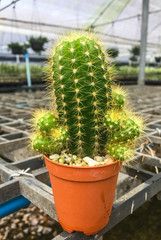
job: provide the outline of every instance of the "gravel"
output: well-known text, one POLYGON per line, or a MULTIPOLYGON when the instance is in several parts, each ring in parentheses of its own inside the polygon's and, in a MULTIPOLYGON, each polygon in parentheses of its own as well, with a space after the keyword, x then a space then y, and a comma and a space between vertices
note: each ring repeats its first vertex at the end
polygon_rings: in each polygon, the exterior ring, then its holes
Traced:
POLYGON ((52 219, 41 210, 31 204, 28 208, 22 209, 19 211, 9 215, 1 219, 0 220, 0 240, 12 240, 16 239, 35 240, 44 240, 51 239, 60 233, 62 230, 61 226, 56 221, 52 219))
POLYGON ((83 159, 75 155, 70 154, 63 152, 60 155, 56 154, 51 155, 49 156, 50 160, 51 160, 58 163, 66 165, 82 167, 87 167, 91 166, 104 165, 114 162, 114 160, 111 156, 107 154, 107 155, 102 157, 100 156, 95 156, 94 159, 88 157, 84 157, 83 159))

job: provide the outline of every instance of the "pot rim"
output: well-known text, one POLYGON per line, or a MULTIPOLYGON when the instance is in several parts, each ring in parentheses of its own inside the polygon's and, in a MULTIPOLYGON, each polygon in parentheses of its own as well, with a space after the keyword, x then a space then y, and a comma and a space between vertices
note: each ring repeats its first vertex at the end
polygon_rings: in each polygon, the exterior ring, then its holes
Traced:
POLYGON ((102 168, 108 166, 110 166, 118 164, 122 165, 122 162, 117 160, 117 161, 107 164, 98 166, 80 166, 82 167, 78 166, 74 166, 66 165, 59 163, 56 162, 51 160, 52 159, 50 159, 44 154, 43 153, 43 157, 47 159, 49 161, 59 166, 62 166, 70 168, 83 169, 81 168, 85 169, 89 169, 102 168))

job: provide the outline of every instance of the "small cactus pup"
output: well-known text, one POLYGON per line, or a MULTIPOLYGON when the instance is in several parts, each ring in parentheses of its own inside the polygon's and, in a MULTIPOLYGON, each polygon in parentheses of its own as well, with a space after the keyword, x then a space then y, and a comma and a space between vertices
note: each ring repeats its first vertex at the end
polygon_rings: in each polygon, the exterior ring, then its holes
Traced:
POLYGON ((48 155, 50 154, 59 153, 63 148, 68 138, 68 133, 66 128, 62 126, 59 126, 58 121, 58 120, 55 115, 51 112, 50 111, 41 109, 36 111, 35 110, 34 117, 32 120, 33 126, 33 133, 31 137, 31 140, 33 149, 41 153, 44 153, 48 155))
POLYGON ((107 137, 104 125, 104 113, 106 112, 111 101, 111 82, 109 78, 108 61, 106 60, 105 53, 98 40, 96 40, 92 34, 80 33, 73 33, 66 37, 63 37, 53 50, 50 57, 50 72, 53 78, 49 80, 50 84, 50 87, 54 93, 56 100, 57 111, 59 116, 59 123, 67 125, 69 136, 69 149, 71 153, 83 157, 87 156, 92 157, 95 155, 102 155, 107 141, 107 137))
POLYGON ((116 86, 112 86, 112 109, 118 110, 121 111, 125 106, 128 96, 127 92, 121 87, 119 86, 114 85, 116 86))
POLYGON ((107 150, 110 154, 112 156, 119 161, 124 161, 130 158, 134 155, 134 150, 133 150, 127 146, 125 145, 121 145, 117 143, 118 144, 107 144, 106 148, 107 150))
POLYGON ((50 129, 56 128, 58 124, 56 118, 52 113, 48 112, 45 114, 37 120, 37 125, 41 132, 48 133, 52 130, 50 129))
POLYGON ((137 132, 135 128, 136 124, 133 125, 135 126, 130 126, 130 128, 126 128, 126 125, 123 129, 120 127, 121 128, 113 131, 118 131, 116 132, 109 133, 109 139, 106 145, 106 149, 109 155, 110 154, 115 160, 115 161, 119 160, 120 161, 126 161, 133 157, 135 153, 136 144, 141 134, 142 130, 138 125, 137 128, 137 132))
POLYGON ((126 142, 131 140, 131 141, 140 136, 141 133, 140 128, 136 123, 135 121, 129 118, 128 118, 125 120, 120 121, 122 122, 118 121, 120 122, 120 126, 118 127, 120 127, 118 131, 114 131, 110 133, 109 138, 110 141, 114 143, 120 142, 125 143, 126 143, 126 142))
POLYGON ((130 111, 128 109, 125 105, 127 95, 122 88, 117 87, 112 90, 112 107, 107 113, 105 117, 105 124, 108 130, 108 141, 106 145, 106 149, 109 154, 115 158, 115 160, 124 161, 128 160, 129 158, 133 157, 133 156, 135 152, 135 148, 136 144, 140 137, 143 132, 143 121, 141 118, 130 111))

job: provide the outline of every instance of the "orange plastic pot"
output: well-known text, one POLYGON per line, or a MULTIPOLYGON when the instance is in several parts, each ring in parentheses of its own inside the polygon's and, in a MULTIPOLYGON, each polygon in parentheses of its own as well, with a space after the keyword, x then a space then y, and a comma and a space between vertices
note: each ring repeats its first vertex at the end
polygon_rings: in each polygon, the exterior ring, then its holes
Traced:
POLYGON ((111 212, 117 181, 118 175, 121 165, 119 162, 116 162, 106 165, 91 167, 82 167, 63 165, 50 160, 45 156, 44 156, 47 169, 48 169, 50 177, 52 187, 57 215, 59 221, 64 230, 68 232, 79 231, 83 232, 87 235, 90 235, 96 233, 104 227, 108 223, 111 212))

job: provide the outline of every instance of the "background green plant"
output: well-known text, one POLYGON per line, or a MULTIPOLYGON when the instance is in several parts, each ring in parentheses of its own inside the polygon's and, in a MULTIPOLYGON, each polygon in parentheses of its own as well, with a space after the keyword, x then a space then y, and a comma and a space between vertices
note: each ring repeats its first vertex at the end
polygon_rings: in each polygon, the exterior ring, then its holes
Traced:
MULTIPOLYGON (((11 64, 1 63, 0 66, 0 79, 2 83, 11 79, 11 77, 14 77, 20 81, 26 81, 26 66, 24 65, 15 65, 11 64)), ((122 80, 126 80, 133 78, 137 79, 138 75, 139 68, 137 67, 123 66, 115 66, 115 69, 113 69, 113 74, 115 79, 122 80)), ((44 77, 44 72, 45 68, 42 64, 41 66, 34 64, 30 64, 30 69, 31 73, 32 83, 39 81, 39 80, 42 81, 44 77)), ((146 74, 145 78, 147 79, 145 80, 161 80, 161 68, 147 67, 145 69, 146 74)))
MULTIPOLYGON (((0 81, 3 82, 7 82, 14 79, 20 82, 26 82, 26 66, 24 65, 19 65, 7 64, 1 63, 0 66, 0 81)), ((32 83, 36 83, 38 81, 42 82, 44 75, 44 68, 43 66, 39 66, 35 64, 30 64, 30 68, 31 74, 32 83)))

